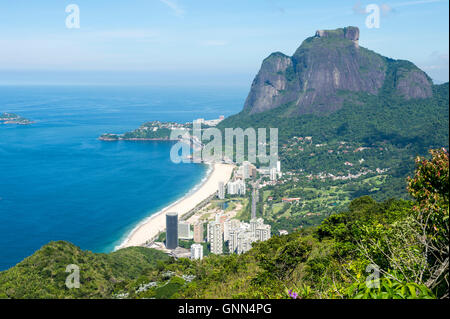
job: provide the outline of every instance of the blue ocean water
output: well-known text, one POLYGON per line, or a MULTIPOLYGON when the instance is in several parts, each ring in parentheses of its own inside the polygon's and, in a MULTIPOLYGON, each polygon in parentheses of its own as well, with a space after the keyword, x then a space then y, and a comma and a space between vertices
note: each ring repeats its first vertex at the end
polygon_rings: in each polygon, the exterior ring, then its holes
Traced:
POLYGON ((208 167, 200 164, 175 164, 170 161, 169 154, 172 142, 102 142, 97 139, 100 134, 107 132, 120 133, 134 129, 144 122, 152 120, 187 122, 197 118, 213 119, 222 114, 226 116, 239 112, 242 107, 247 88, 169 88, 114 86, 0 86, 0 112, 13 112, 37 122, 31 126, 0 125, 0 271, 16 264, 51 240, 67 240, 82 248, 97 252, 108 252, 113 250, 139 222, 181 197, 204 178, 208 167))

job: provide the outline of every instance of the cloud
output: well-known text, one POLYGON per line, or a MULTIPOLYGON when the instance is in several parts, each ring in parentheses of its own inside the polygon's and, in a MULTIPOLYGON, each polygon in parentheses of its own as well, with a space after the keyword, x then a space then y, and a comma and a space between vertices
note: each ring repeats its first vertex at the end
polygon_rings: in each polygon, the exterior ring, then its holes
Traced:
POLYGON ((160 2, 161 2, 168 6, 173 12, 177 17, 183 17, 185 13, 184 9, 178 5, 178 4, 173 1, 169 0, 160 0, 160 2))

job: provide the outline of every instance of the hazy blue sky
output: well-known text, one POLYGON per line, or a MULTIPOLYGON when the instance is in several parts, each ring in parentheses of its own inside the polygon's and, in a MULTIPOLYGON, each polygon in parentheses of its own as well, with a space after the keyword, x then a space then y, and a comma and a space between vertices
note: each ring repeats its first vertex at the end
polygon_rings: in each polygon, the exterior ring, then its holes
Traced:
POLYGON ((249 85, 264 58, 272 52, 279 51, 291 55, 306 37, 313 35, 317 29, 331 29, 352 25, 360 27, 360 44, 386 56, 411 60, 424 70, 437 82, 448 81, 449 33, 449 0, 394 0, 390 1, 326 0, 222 0, 73 0, 69 1, 55 0, 15 0, 0 2, 0 83, 56 83, 111 82, 177 84, 181 83, 204 84, 249 85), (380 28, 371 30, 365 26, 365 6, 372 3, 378 4, 382 9, 380 28), (80 7, 80 29, 66 29, 66 6, 73 3, 80 7))

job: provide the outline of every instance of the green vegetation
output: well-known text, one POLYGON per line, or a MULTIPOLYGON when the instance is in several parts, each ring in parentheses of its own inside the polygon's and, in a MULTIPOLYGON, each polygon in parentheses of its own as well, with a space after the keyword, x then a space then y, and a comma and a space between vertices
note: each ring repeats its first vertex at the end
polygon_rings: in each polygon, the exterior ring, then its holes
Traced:
POLYGON ((223 264, 209 258, 192 264, 193 269, 202 274, 179 295, 186 297, 205 298, 209 297, 258 298, 288 298, 288 290, 294 290, 300 298, 425 298, 448 297, 448 151, 432 152, 432 161, 420 159, 415 176, 409 183, 409 191, 416 201, 392 200, 377 202, 367 196, 352 201, 348 210, 328 217, 319 227, 304 230, 285 236, 276 236, 265 242, 256 243, 251 251, 244 255, 223 257, 223 264), (366 282, 375 264, 380 274, 380 280, 371 281, 367 287, 366 282), (423 237, 420 230, 426 230, 427 237, 423 237))
POLYGON ((223 129, 229 127, 240 127, 244 129, 250 127, 275 127, 279 129, 279 144, 287 143, 289 139, 295 136, 313 136, 315 143, 328 143, 342 141, 366 144, 382 143, 395 146, 409 153, 416 151, 423 153, 431 146, 437 146, 448 144, 448 83, 433 86, 434 93, 432 98, 425 99, 405 100, 399 97, 387 94, 376 96, 362 93, 346 92, 347 98, 343 108, 327 116, 305 115, 294 117, 285 117, 284 115, 291 105, 287 104, 266 112, 254 114, 249 114, 245 111, 225 119, 217 127, 223 129))
POLYGON ((153 121, 144 123, 138 128, 130 132, 127 132, 121 135, 106 133, 101 135, 100 139, 113 141, 122 140, 169 140, 172 131, 177 129, 182 130, 187 132, 191 132, 192 124, 182 124, 171 122, 166 122, 153 121))
POLYGON ((416 174, 408 180, 408 189, 414 200, 390 199, 379 203, 367 195, 353 200, 345 211, 327 217, 319 226, 300 230, 285 236, 274 236, 268 241, 255 243, 250 251, 241 255, 209 256, 200 261, 193 261, 183 258, 175 260, 160 252, 146 248, 128 248, 109 254, 95 254, 83 251, 66 242, 50 243, 11 269, 0 273, 0 296, 6 298, 92 298, 96 297, 119 298, 360 298, 437 298, 448 297, 449 173, 448 151, 431 151, 431 159, 418 158, 416 174), (70 263, 80 266, 81 285, 79 289, 65 288, 66 268, 70 263), (380 274, 380 278, 373 277, 375 269, 380 274))
POLYGON ((96 254, 89 251, 83 251, 68 242, 59 241, 49 243, 14 267, 0 273, 0 298, 106 298, 111 296, 116 288, 120 287, 126 282, 136 278, 143 274, 149 273, 156 268, 158 260, 164 262, 170 259, 162 252, 141 247, 126 248, 109 254, 96 254), (66 278, 70 273, 66 273, 66 267, 72 264, 77 265, 80 270, 80 289, 68 289, 65 284, 66 278))
POLYGON ((132 139, 136 138, 149 139, 169 139, 171 130, 166 128, 162 128, 155 131, 150 130, 138 129, 135 130, 131 132, 126 132, 123 136, 124 139, 132 139))
MULTIPOLYGON (((276 199, 272 202, 264 201, 263 216, 273 220, 272 225, 275 229, 287 229, 291 231, 303 226, 316 225, 329 214, 343 211, 351 200, 367 195, 380 202, 393 198, 411 199, 404 185, 404 179, 414 171, 414 159, 416 155, 424 156, 429 148, 448 147, 449 121, 448 96, 449 84, 434 85, 432 98, 406 100, 387 88, 396 87, 393 83, 398 75, 416 66, 406 61, 386 60, 393 72, 392 77, 388 77, 378 96, 367 94, 343 91, 339 94, 346 99, 343 108, 326 116, 308 115, 292 116, 295 105, 287 104, 263 113, 249 114, 248 109, 226 119, 217 126, 223 130, 228 127, 254 128, 265 127, 277 127, 279 136, 279 154, 282 165, 282 171, 292 173, 290 177, 283 177, 282 184, 263 189, 271 192, 276 199), (301 197, 301 207, 290 207, 280 213, 280 197, 301 197), (306 216, 307 213, 320 214, 306 216), (308 141, 304 137, 312 137, 308 141)), ((367 50, 361 50, 370 58, 373 54, 367 50)))

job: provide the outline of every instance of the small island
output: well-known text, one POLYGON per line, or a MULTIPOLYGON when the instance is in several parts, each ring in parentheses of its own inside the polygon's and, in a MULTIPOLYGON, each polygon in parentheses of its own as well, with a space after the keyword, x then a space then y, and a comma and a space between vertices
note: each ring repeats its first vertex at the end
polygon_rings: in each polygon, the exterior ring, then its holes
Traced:
POLYGON ((28 119, 22 117, 16 114, 12 113, 6 113, 6 112, 0 114, 0 124, 9 124, 28 125, 34 123, 28 119))
POLYGON ((106 133, 101 135, 99 139, 103 141, 115 141, 124 140, 137 141, 141 140, 146 141, 159 141, 180 140, 178 139, 171 139, 170 136, 172 130, 186 131, 188 134, 192 128, 192 123, 181 124, 173 122, 169 122, 151 121, 143 124, 137 129, 133 131, 122 134, 118 134, 106 133))

